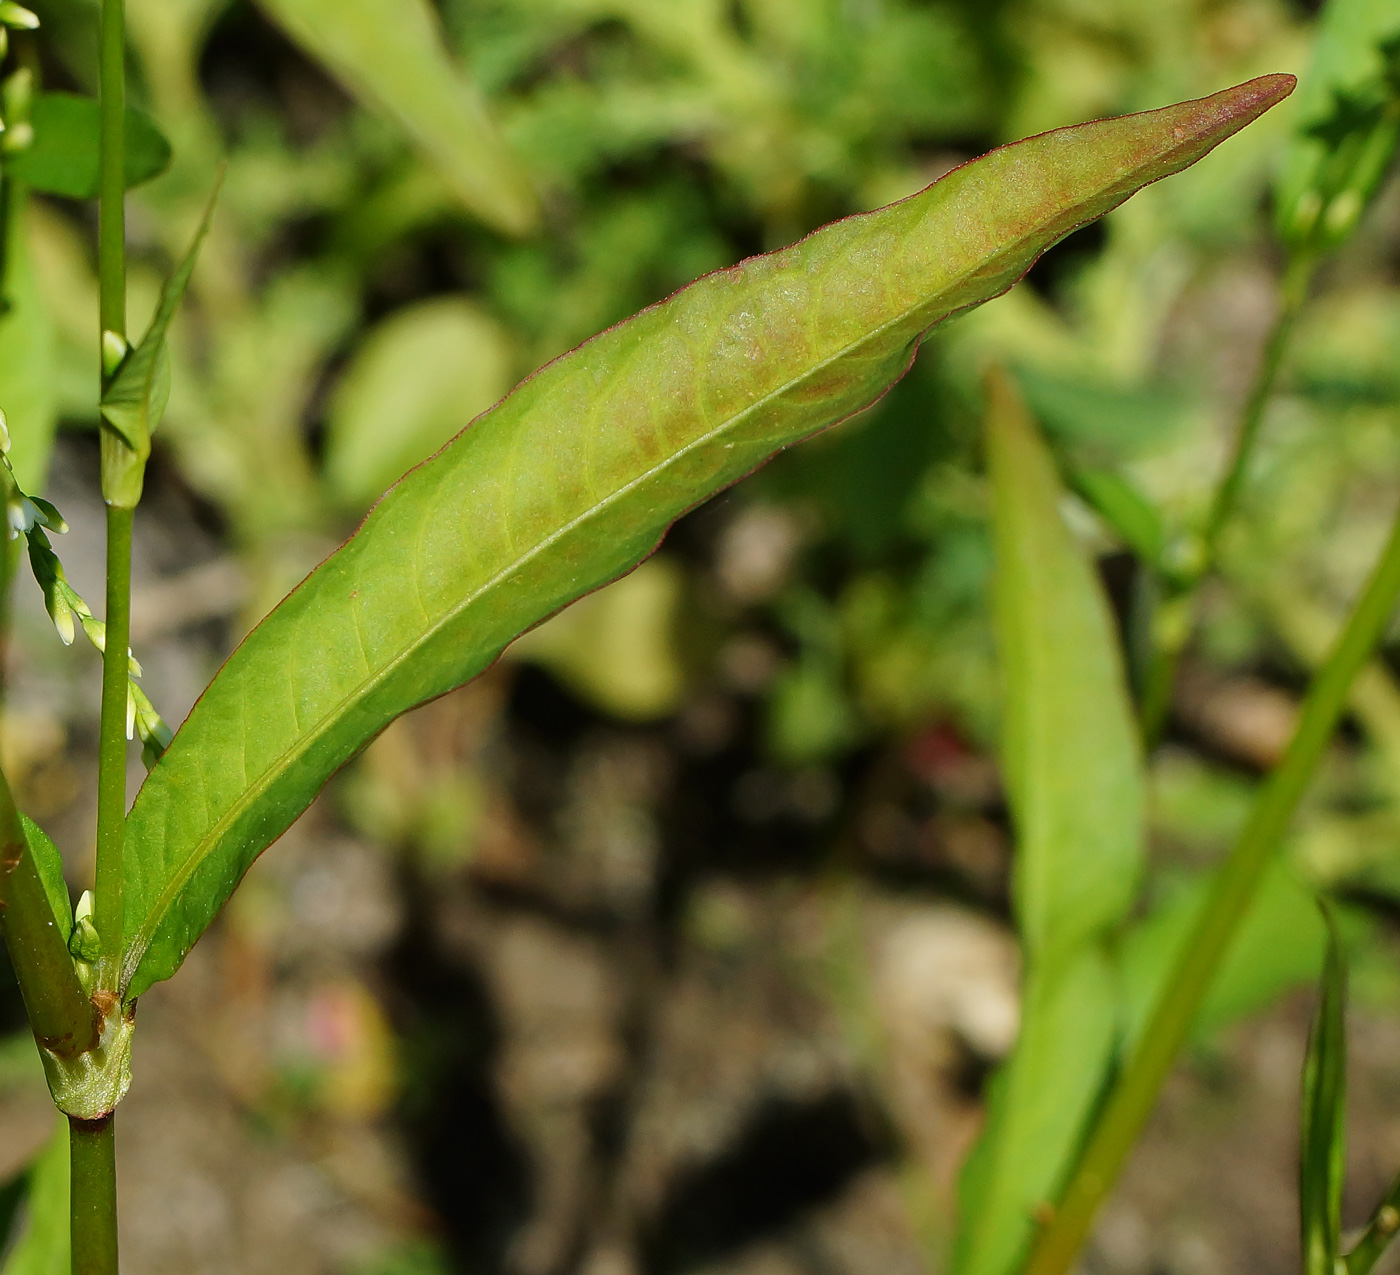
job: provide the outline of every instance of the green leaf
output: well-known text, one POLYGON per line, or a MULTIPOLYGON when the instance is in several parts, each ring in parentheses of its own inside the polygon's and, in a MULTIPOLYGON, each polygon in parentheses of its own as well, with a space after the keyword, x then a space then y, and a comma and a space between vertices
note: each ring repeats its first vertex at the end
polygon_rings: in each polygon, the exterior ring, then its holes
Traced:
POLYGON ((1345 1174, 1345 1109, 1347 1049, 1345 1020, 1346 998, 1346 972, 1345 961, 1331 913, 1323 906, 1328 931, 1327 954, 1320 987, 1319 1003, 1311 1030, 1304 1069, 1300 1177, 1300 1215, 1304 1275, 1335 1275, 1339 1253, 1341 1200, 1345 1174))
POLYGON ((23 195, 16 193, 11 196, 16 202, 8 247, 8 310, 0 316, 0 409, 4 410, 12 443, 8 456, 21 487, 28 492, 42 488, 45 483, 57 420, 56 334, 41 299, 26 236, 27 211, 23 195))
POLYGON ((1052 457, 1009 378, 996 371, 987 380, 987 450, 996 548, 995 615, 1003 682, 1003 762, 1016 834, 1013 898, 1028 963, 1020 1038, 994 1089, 987 1124, 962 1186, 955 1268, 959 1275, 1010 1275, 1033 1238, 1037 1210, 1055 1205, 1113 1060, 1118 1033, 1117 975, 1107 955, 1107 938, 1129 912, 1142 866, 1144 793, 1139 746, 1111 613, 1094 569, 1060 514, 1063 495, 1052 457))
POLYGON ((259 0, 264 10, 313 57, 321 61, 353 94, 394 118, 467 208, 491 226, 512 235, 534 231, 540 218, 533 188, 488 119, 481 96, 446 51, 436 15, 428 0, 259 0))
POLYGON ((60 853, 45 832, 27 816, 21 813, 21 819, 29 849, 37 866, 45 892, 65 942, 69 939, 73 926, 73 907, 67 884, 63 874, 63 865, 60 853))
POLYGON ((1012 1055, 993 1080, 989 1094, 987 1122, 959 1181, 959 1226, 952 1269, 960 1275, 1003 1275, 1018 1269, 1039 1222, 1056 1202, 1113 1062, 1117 1040, 1116 975, 1101 945, 1089 944, 1050 977, 1031 972, 1023 995, 1021 1032, 1012 1055))
POLYGON ((124 899, 124 992, 131 997, 173 972, 257 855, 286 829, 334 771, 397 715, 479 674, 518 635, 573 599, 623 574, 654 549, 674 518, 785 447, 866 406, 906 370, 923 331, 1009 287, 1047 246, 1143 185, 1187 165, 1288 93, 1292 79, 1274 75, 1189 105, 1052 132, 993 152, 895 206, 833 224, 792 247, 709 276, 544 368, 389 492, 353 537, 265 620, 221 670, 144 784, 131 813, 124 899))
MULTIPOLYGON (((40 191, 75 199, 94 199, 98 197, 100 119, 97 99, 57 92, 39 94, 34 101, 30 121, 34 131, 33 144, 5 160, 6 172, 40 191)), ((125 176, 127 189, 141 184, 163 173, 171 160, 171 146, 149 116, 135 108, 127 107, 125 121, 125 176)))
POLYGON ((462 297, 439 297, 395 313, 372 330, 337 387, 327 414, 326 478, 340 504, 362 511, 405 471, 445 445, 465 421, 495 404, 511 386, 512 351, 502 327, 472 301, 462 297))
POLYGON ((996 558, 995 603, 998 647, 1003 674, 1003 759, 1017 839, 1014 896, 1023 939, 1032 960, 1051 963, 1120 922, 1132 903, 1142 862, 1144 797, 1139 744, 1113 619, 1093 567, 1060 516, 1062 492, 1051 455, 1008 379, 998 374, 989 379, 988 460, 993 496, 996 558))
MULTIPOLYGON (((1315 981, 1322 969, 1327 933, 1312 892, 1302 884, 1287 862, 1278 862, 1269 869, 1198 1012, 1192 1028, 1197 1038, 1206 1038, 1223 1027, 1272 1003, 1283 991, 1315 981)), ((1173 889, 1124 939, 1120 957, 1125 1008, 1125 1051, 1132 1051, 1171 971, 1176 967, 1181 947, 1191 937, 1198 912, 1210 890, 1211 874, 1203 874, 1173 889)))
POLYGON ((51 1139, 30 1170, 23 1230, 0 1270, 0 1275, 69 1275, 71 1267, 70 1226, 69 1141, 68 1120, 61 1116, 57 1121, 51 1139))
POLYGON ((222 182, 222 173, 208 202, 190 248, 172 276, 165 282, 154 318, 140 344, 126 355, 101 400, 101 415, 126 448, 128 463, 114 484, 109 478, 109 468, 104 464, 104 496, 109 504, 130 508, 139 501, 145 462, 150 452, 150 438, 164 414, 170 394, 170 372, 166 338, 188 286, 201 247, 210 226, 222 182))

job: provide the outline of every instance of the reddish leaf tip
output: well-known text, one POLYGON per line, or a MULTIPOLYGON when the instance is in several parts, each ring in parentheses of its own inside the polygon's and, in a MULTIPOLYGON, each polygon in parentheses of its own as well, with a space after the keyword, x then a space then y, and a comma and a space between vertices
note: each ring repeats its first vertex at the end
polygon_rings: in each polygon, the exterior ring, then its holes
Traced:
MULTIPOLYGON (((1183 139, 1191 137, 1197 142, 1206 142, 1208 150, 1242 129, 1292 93, 1297 83, 1296 76, 1275 72, 1223 90, 1203 98, 1161 109, 1160 115, 1172 115, 1177 135, 1183 139)), ((1197 153, 1190 162, 1201 156, 1197 153)))
POLYGON ((1215 95, 1216 99, 1229 99, 1230 113, 1248 116, 1251 120, 1288 97, 1297 86, 1297 76, 1287 73, 1271 73, 1251 80, 1215 95))

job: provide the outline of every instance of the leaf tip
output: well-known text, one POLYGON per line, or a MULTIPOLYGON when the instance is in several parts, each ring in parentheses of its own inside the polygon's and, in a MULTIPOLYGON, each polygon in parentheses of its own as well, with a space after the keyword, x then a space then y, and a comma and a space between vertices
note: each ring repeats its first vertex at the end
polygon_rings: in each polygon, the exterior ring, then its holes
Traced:
POLYGON ((1218 103, 1224 116, 1240 126, 1253 120, 1291 95, 1298 83, 1296 75, 1286 73, 1271 73, 1256 78, 1213 95, 1205 101, 1218 103))

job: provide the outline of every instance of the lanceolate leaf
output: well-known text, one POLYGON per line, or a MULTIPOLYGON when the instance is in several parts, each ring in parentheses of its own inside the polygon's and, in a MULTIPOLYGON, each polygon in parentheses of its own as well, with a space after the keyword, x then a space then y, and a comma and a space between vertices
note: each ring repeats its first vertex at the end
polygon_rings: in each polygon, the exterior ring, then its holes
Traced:
POLYGON ((1345 1027, 1346 989, 1345 962, 1332 918, 1327 913, 1328 943, 1318 1005, 1311 1032, 1304 1070, 1300 1175, 1300 1216, 1304 1275, 1335 1275, 1340 1243, 1340 1210, 1345 1171, 1346 1032, 1345 1027))
POLYGON ((1116 976, 1104 946, 1092 943, 1052 973, 1030 972, 1023 989, 1021 1030, 1014 1052, 990 1085, 987 1123, 959 1182, 959 1226, 953 1268, 959 1275, 986 1275, 1016 1271, 1032 1236, 1037 1219, 1052 1208, 1109 1070, 1117 1042, 1116 976))
POLYGON ((1131 906, 1143 855, 1143 788, 1137 739, 1112 617, 1091 563, 1061 516, 1062 489, 1049 451, 1007 376, 995 372, 988 380, 987 449, 996 549, 995 600, 997 641, 1003 680, 1003 760, 1016 836, 1013 895, 1027 963, 1020 1038, 992 1092, 987 1126, 961 1183, 959 1233, 953 1269, 960 1275, 1010 1275, 1032 1239, 1037 1213, 1054 1206, 1110 1068, 1119 1032, 1117 981, 1107 942, 1131 906))
POLYGON ((133 508, 140 495, 144 465, 150 451, 150 439, 169 402, 170 376, 166 338, 188 286, 202 243, 209 229, 223 176, 211 195, 193 241, 183 260, 163 287, 156 313, 139 345, 128 353, 101 399, 101 416, 129 450, 130 463, 124 466, 115 484, 104 475, 104 496, 110 504, 133 508))
POLYGON ((1062 492, 1049 451, 1007 379, 997 374, 989 380, 988 463, 993 490, 996 557, 996 630, 1003 681, 1003 759, 1016 833, 1014 896, 1023 941, 1032 960, 1051 964, 1122 920, 1132 902, 1142 858, 1143 787, 1139 747, 1112 617, 1092 566, 1060 515, 1062 492))
POLYGON ((73 907, 64 876, 61 855, 47 834, 27 816, 21 814, 21 820, 26 836, 28 847, 35 862, 47 897, 66 944, 73 928, 73 907))
POLYGON ((125 893, 125 992, 131 997, 173 972, 256 856, 296 818, 334 770, 398 714, 475 676, 516 636, 572 600, 625 572, 653 550, 675 517, 790 444, 868 405, 905 370, 922 333, 950 315, 1005 291, 1047 246, 1142 186, 1189 164, 1291 91, 1292 77, 1270 76, 1197 102, 1059 131, 997 150, 899 204, 832 225, 790 248, 711 275, 548 366, 391 490, 352 538, 269 616, 224 666, 147 780, 130 815, 125 893))
POLYGON ((310 54, 324 63, 353 93, 393 116, 465 205, 487 223, 512 235, 533 231, 538 219, 537 200, 527 179, 491 125, 479 96, 447 54, 432 5, 426 0, 261 0, 262 7, 310 54))

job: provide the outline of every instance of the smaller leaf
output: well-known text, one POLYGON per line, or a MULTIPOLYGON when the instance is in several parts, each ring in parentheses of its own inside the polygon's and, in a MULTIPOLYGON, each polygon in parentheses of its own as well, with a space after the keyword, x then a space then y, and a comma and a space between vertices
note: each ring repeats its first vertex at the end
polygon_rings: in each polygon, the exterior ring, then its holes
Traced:
MULTIPOLYGON (((30 120, 34 138, 29 146, 6 161, 7 172, 37 190, 74 199, 95 199, 99 192, 100 114, 97 99, 65 93, 42 93, 34 99, 30 120)), ((150 180, 164 172, 171 160, 171 146, 149 115, 128 106, 125 119, 125 182, 128 189, 150 180)))
POLYGON ((1332 914, 1323 906, 1328 933, 1328 944, 1320 990, 1320 1000, 1311 1031, 1304 1070, 1300 1180, 1300 1211, 1304 1275, 1335 1275, 1339 1251, 1341 1198, 1345 1172, 1345 1109, 1347 1048, 1345 1028, 1346 966, 1332 914))
POLYGON ((116 479, 104 453, 103 478, 104 498, 115 507, 133 508, 140 496, 145 462, 150 450, 150 439, 168 404, 170 389, 170 371, 165 339, 186 291, 203 241, 209 230, 223 178, 221 172, 188 252, 163 288, 155 316, 140 344, 126 355, 101 400, 101 415, 130 453, 129 462, 116 479))
POLYGON ((1143 859, 1143 784, 1139 746, 1111 610, 1092 565, 1060 514, 1062 490, 1052 456, 1011 379, 999 371, 988 377, 986 428, 996 554, 995 621, 1004 688, 1003 760, 1017 841, 1013 896, 1023 940, 1031 959, 1052 962, 1122 922, 1132 904, 1143 859))
POLYGON ((69 939, 74 923, 72 902, 64 875, 61 855, 47 834, 27 816, 21 813, 20 817, 25 832, 27 844, 39 873, 47 897, 65 942, 69 939))
POLYGON ((92 919, 93 911, 92 893, 85 890, 74 912, 72 931, 68 938, 68 947, 72 957, 89 965, 95 965, 100 957, 101 946, 100 939, 92 919))

